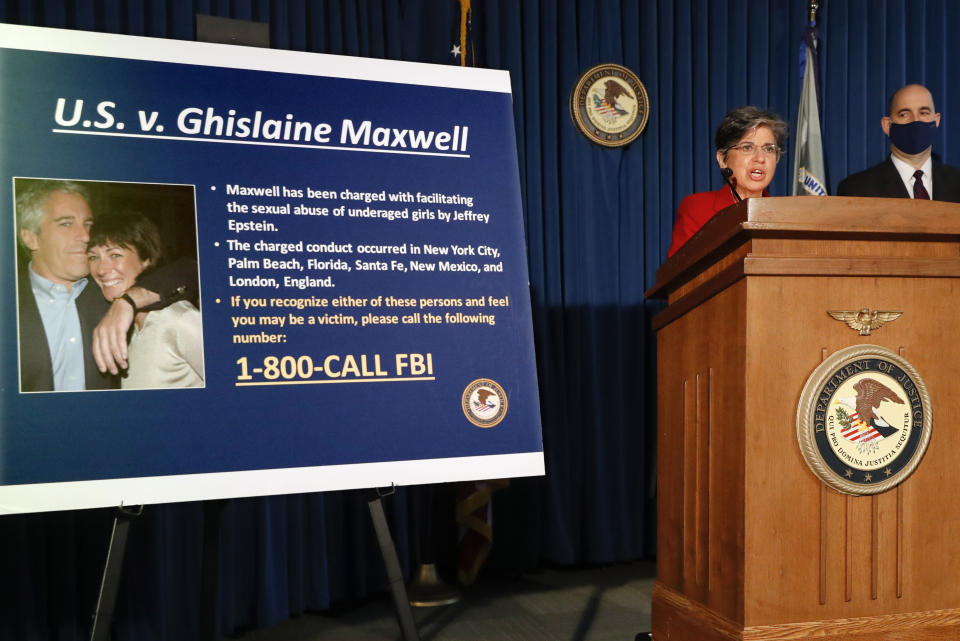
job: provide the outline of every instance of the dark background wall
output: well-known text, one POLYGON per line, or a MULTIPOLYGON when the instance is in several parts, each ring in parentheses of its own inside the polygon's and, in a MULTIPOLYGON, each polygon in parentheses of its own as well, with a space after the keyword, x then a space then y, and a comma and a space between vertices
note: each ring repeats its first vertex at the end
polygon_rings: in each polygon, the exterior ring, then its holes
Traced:
MULTIPOLYGON (((800 87, 798 46, 806 20, 807 0, 473 0, 473 32, 479 66, 510 70, 513 86, 547 466, 545 479, 519 479, 494 496, 495 545, 489 568, 518 571, 543 565, 609 563, 653 553, 655 355, 647 327, 659 304, 643 298, 665 256, 676 207, 684 194, 720 187, 711 141, 717 124, 728 109, 750 103, 774 109, 794 126, 800 87), (640 76, 651 98, 651 116, 645 132, 626 149, 596 148, 573 129, 568 113, 569 94, 581 72, 604 61, 624 64, 640 76)), ((909 81, 927 84, 944 119, 933 150, 947 163, 960 165, 960 128, 950 124, 960 113, 956 66, 960 56, 960 4, 952 0, 826 0, 820 11, 823 129, 829 185, 884 158, 888 145, 879 125, 890 92, 909 81)), ((362 498, 356 492, 227 501, 220 526, 219 631, 266 625, 307 609, 320 609, 384 589, 383 573, 362 498)), ((274 48, 449 64, 459 6, 454 0, 61 0, 0 0, 1 22, 193 40, 195 12, 269 23, 274 48)), ((0 637, 12 639, 84 639, 105 548, 109 510, 0 517, 0 578, 9 597, 0 601, 0 637)), ((197 639, 204 508, 200 503, 149 507, 133 528, 116 626, 116 639, 197 639)), ((407 572, 416 560, 418 493, 404 488, 390 502, 391 524, 407 572)), ((453 555, 452 488, 440 488, 436 510, 441 558, 453 555)), ((792 149, 787 150, 770 192, 786 194, 792 149)))

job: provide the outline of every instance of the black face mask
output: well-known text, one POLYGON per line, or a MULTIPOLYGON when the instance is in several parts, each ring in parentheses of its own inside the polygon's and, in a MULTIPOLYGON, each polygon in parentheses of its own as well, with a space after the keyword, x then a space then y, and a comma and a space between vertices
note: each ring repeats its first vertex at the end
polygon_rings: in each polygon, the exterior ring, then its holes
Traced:
POLYGON ((899 124, 891 123, 889 129, 889 136, 894 146, 905 153, 912 155, 920 153, 932 146, 937 130, 937 124, 934 120, 929 122, 921 121, 915 121, 907 124, 899 124))

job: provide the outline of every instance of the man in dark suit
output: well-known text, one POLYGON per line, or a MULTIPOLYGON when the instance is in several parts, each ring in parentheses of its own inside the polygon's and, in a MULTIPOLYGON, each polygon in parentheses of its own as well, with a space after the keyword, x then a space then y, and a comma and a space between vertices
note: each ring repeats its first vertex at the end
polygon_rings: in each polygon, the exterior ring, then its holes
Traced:
POLYGON ((932 93, 921 85, 911 84, 900 89, 890 98, 889 114, 881 119, 881 127, 891 141, 891 154, 884 162, 846 178, 838 186, 837 195, 846 196, 913 198, 960 202, 960 169, 943 164, 932 157, 932 144, 942 116, 935 109, 932 93))
POLYGON ((16 210, 20 248, 29 258, 29 263, 21 266, 18 281, 20 387, 22 392, 109 389, 118 387, 118 371, 126 366, 125 362, 101 364, 93 338, 108 313, 123 318, 114 332, 123 337, 124 349, 126 332, 137 309, 163 307, 180 298, 189 298, 197 288, 196 266, 191 261, 159 269, 150 282, 144 278, 111 303, 105 300, 100 288, 89 280, 87 248, 93 215, 85 189, 80 183, 57 180, 17 179, 16 210))
POLYGON ((18 280, 18 297, 21 391, 71 391, 87 389, 109 389, 118 387, 116 377, 100 375, 95 364, 88 339, 109 306, 98 287, 87 279, 87 244, 94 217, 81 185, 64 181, 37 181, 17 196, 18 239, 30 257, 29 265, 22 268, 18 280))

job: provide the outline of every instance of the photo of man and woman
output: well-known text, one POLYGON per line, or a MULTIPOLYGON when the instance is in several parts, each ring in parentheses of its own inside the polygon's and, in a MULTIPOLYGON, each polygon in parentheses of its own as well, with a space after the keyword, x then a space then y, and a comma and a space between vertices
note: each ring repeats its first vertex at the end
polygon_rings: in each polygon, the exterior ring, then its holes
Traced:
POLYGON ((204 387, 204 359, 197 259, 195 194, 193 185, 150 184, 14 177, 13 181, 16 221, 20 392, 33 392, 204 387))

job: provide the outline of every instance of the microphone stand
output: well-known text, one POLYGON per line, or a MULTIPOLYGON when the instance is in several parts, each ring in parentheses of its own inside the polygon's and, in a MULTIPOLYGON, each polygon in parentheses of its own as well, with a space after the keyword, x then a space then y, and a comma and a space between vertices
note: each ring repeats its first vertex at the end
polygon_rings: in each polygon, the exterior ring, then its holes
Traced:
POLYGON ((736 182, 732 177, 733 175, 733 169, 726 167, 721 169, 721 173, 725 183, 729 187, 738 203, 743 200, 735 188, 736 182))

